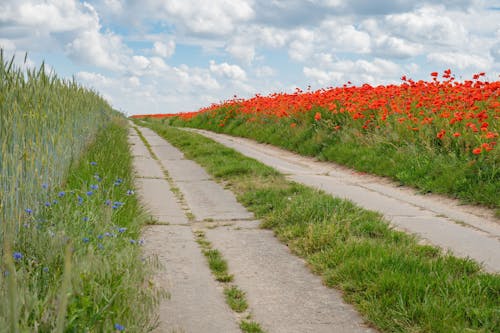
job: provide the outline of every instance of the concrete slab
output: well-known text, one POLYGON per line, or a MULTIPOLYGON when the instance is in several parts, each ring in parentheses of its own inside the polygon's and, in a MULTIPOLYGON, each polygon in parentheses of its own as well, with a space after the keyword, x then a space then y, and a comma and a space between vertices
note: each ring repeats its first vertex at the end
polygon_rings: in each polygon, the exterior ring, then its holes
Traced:
POLYGON ((137 156, 150 157, 150 154, 147 148, 142 141, 139 136, 135 135, 137 136, 129 136, 129 143, 131 148, 132 156, 137 156))
POLYGON ((347 184, 336 178, 332 178, 328 176, 318 175, 308 175, 301 174, 297 175, 288 175, 291 180, 311 186, 324 191, 340 198, 347 199, 367 209, 379 212, 388 217, 397 216, 430 216, 434 215, 432 212, 426 211, 419 207, 397 200, 396 198, 387 196, 375 191, 371 191, 363 187, 356 185, 347 184))
POLYGON ((133 160, 133 167, 138 177, 160 178, 164 178, 165 176, 161 168, 159 163, 155 160, 149 157, 139 156, 135 156, 133 160))
POLYGON ((441 218, 433 217, 411 217, 395 216, 390 221, 397 226, 428 240, 434 244, 438 244, 446 250, 450 250, 456 255, 463 257, 469 257, 484 265, 486 270, 500 272, 500 260, 498 260, 500 252, 500 243, 498 239, 492 238, 487 234, 478 232, 474 229, 466 228, 452 222, 444 223, 441 218))
POLYGON ((165 141, 166 144, 157 146, 152 146, 152 149, 155 154, 159 160, 181 160, 185 158, 183 153, 176 148, 169 144, 165 141))
MULTIPOLYGON (((197 220, 229 220, 254 219, 253 213, 247 211, 241 204, 236 201, 233 193, 223 188, 218 184, 210 180, 201 180, 203 181, 176 182, 184 196, 187 203, 197 220)), ((177 180, 173 178, 175 182, 177 180)))
POLYGON ((165 144, 165 140, 159 136, 155 134, 156 135, 144 135, 151 147, 160 146, 164 146, 165 144))
POLYGON ((171 192, 169 183, 164 179, 137 178, 136 181, 136 185, 140 200, 147 209, 151 215, 161 222, 167 222, 170 224, 181 224, 188 225, 188 220, 179 203, 172 192, 171 192))
POLYGON ((190 160, 182 159, 184 160, 161 160, 160 162, 163 166, 168 172, 170 176, 177 182, 186 181, 194 181, 209 180, 213 178, 201 167, 196 163, 190 160))
POLYGON ((228 227, 222 227, 205 231, 207 239, 218 249, 223 253, 235 278, 235 282, 247 295, 248 301, 256 321, 260 323, 266 332, 281 333, 309 333, 376 332, 363 324, 363 320, 351 306, 344 303, 340 293, 336 290, 325 287, 318 276, 313 275, 306 267, 304 261, 292 255, 286 246, 282 244, 274 237, 272 232, 267 230, 251 230, 247 229, 235 230, 228 227))
POLYGON ((202 130, 190 129, 262 162, 280 171, 288 174, 289 178, 309 186, 313 186, 339 197, 348 199, 365 208, 381 212, 395 226, 419 235, 425 240, 444 249, 449 249, 458 256, 468 257, 483 263, 486 271, 500 273, 500 224, 493 212, 483 208, 462 205, 457 201, 437 196, 423 196, 408 188, 397 187, 383 178, 359 173, 333 163, 318 162, 312 158, 297 155, 279 148, 261 144, 249 139, 234 137, 202 130), (297 164, 294 170, 294 160, 297 164))
POLYGON ((164 269, 156 278, 156 283, 162 286, 167 286, 171 297, 161 302, 158 313, 160 319, 159 326, 154 332, 216 333, 227 332, 240 332, 232 312, 227 305, 211 274, 189 227, 181 226, 147 226, 143 232, 143 236, 146 240, 144 247, 144 251, 147 256, 157 256, 164 269))

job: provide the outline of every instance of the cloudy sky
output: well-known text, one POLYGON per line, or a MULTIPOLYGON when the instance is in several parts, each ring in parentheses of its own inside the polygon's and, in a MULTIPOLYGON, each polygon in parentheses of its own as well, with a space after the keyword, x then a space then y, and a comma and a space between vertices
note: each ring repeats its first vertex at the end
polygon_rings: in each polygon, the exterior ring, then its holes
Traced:
POLYGON ((451 68, 458 78, 469 79, 473 73, 485 71, 489 80, 498 80, 500 71, 500 0, 434 0, 424 1, 402 0, 192 0, 93 0, 86 1, 65 0, 0 0, 0 44, 8 56, 16 54, 19 64, 24 60, 24 53, 28 51, 28 66, 39 65, 43 60, 62 77, 76 77, 78 81, 99 91, 114 107, 128 115, 146 113, 171 113, 196 110, 201 107, 233 97, 250 97, 257 93, 266 94, 278 91, 293 91, 295 87, 315 89, 343 84, 347 82, 378 84, 397 83, 403 74, 415 79, 428 79, 430 72, 451 68))

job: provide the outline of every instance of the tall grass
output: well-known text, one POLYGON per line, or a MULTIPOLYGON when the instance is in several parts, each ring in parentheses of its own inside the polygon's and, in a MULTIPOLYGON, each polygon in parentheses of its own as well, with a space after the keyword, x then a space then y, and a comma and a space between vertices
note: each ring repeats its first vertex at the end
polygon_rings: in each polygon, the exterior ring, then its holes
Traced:
POLYGON ((110 332, 124 327, 131 332, 146 332, 151 326, 151 314, 159 295, 147 287, 153 265, 142 260, 139 235, 143 215, 132 187, 131 157, 127 141, 127 121, 94 92, 45 73, 44 66, 23 72, 0 54, 0 131, 1 145, 0 174, 1 194, 0 316, 0 332, 110 332))
POLYGON ((42 184, 56 184, 62 182, 71 163, 79 158, 82 152, 102 126, 109 122, 112 109, 103 99, 94 92, 83 88, 76 83, 60 79, 54 74, 46 74, 45 65, 24 71, 14 65, 14 57, 9 61, 5 59, 2 51, 0 51, 0 199, 1 222, 0 243, 5 232, 12 233, 20 226, 24 210, 40 200, 42 184))

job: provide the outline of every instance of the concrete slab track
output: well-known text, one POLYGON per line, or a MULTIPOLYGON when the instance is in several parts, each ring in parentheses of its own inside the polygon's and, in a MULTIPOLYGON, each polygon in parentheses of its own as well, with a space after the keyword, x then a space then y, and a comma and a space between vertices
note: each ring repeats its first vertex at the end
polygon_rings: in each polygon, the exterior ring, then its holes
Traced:
MULTIPOLYGON (((187 224, 181 219, 175 224, 180 205, 170 194, 166 194, 164 180, 151 178, 141 179, 138 173, 138 190, 146 205, 159 220, 168 218, 172 225, 150 226, 145 229, 144 236, 146 240, 145 250, 147 254, 157 254, 166 271, 158 277, 158 282, 172 292, 172 299, 164 301, 159 310, 161 322, 158 332, 178 327, 187 332, 233 332, 237 328, 236 318, 229 313, 222 301, 222 291, 217 288, 214 281, 207 278, 209 271, 200 250, 194 242, 192 230, 204 230, 207 238, 228 262, 230 273, 235 275, 235 283, 246 292, 253 319, 262 325, 263 329, 268 333, 278 332, 315 332, 376 332, 364 324, 362 319, 352 306, 344 303, 340 293, 323 285, 320 278, 314 275, 307 269, 303 260, 292 255, 289 250, 274 237, 271 231, 258 228, 259 222, 253 220, 253 215, 237 202, 232 193, 210 179, 203 169, 193 162, 185 160, 182 154, 150 130, 141 128, 142 133, 148 141, 155 156, 160 157, 159 164, 169 172, 170 179, 180 190, 195 219, 187 224), (169 213, 170 209, 177 213, 169 213)), ((131 131, 131 142, 139 144, 131 131)), ((143 152, 143 148, 134 148, 133 151, 143 152)))
POLYGON ((417 194, 415 190, 396 186, 385 179, 360 173, 332 163, 321 162, 309 157, 304 157, 276 147, 258 143, 252 140, 201 130, 187 129, 201 134, 272 167, 285 174, 291 180, 320 189, 337 197, 348 199, 362 207, 382 213, 394 227, 415 234, 426 241, 462 257, 469 257, 481 263, 486 271, 498 273, 500 269, 500 224, 490 212, 473 207, 460 205, 456 201, 433 195, 427 196, 417 194))

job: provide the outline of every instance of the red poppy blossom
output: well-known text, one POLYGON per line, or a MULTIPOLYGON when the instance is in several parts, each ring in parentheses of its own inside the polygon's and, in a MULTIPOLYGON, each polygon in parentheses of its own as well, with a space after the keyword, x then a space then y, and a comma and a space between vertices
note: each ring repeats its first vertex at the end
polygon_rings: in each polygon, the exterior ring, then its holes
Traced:
POLYGON ((482 148, 476 148, 472 150, 472 153, 476 155, 477 155, 481 154, 482 150, 482 148))

